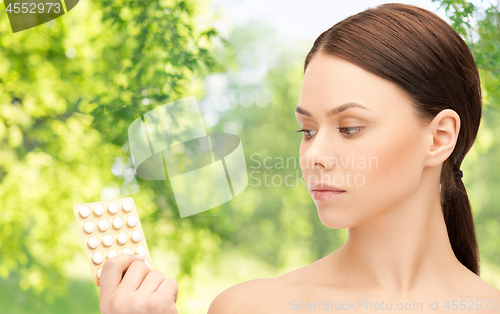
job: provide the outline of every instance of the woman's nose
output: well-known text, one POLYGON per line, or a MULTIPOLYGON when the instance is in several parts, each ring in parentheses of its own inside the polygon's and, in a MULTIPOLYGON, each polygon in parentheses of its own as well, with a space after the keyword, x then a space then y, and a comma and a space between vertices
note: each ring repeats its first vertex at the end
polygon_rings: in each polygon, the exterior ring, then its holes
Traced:
POLYGON ((308 166, 314 168, 328 169, 336 167, 336 159, 333 150, 332 143, 331 139, 326 138, 325 134, 321 134, 321 136, 319 131, 315 137, 313 142, 308 148, 305 153, 306 158, 308 166))

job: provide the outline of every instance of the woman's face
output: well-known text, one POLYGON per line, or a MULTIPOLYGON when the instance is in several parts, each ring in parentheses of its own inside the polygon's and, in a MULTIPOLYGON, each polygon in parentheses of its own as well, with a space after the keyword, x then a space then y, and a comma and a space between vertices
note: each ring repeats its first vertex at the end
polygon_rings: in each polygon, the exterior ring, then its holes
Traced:
POLYGON ((320 218, 324 225, 333 228, 350 228, 358 225, 409 199, 418 187, 424 166, 426 145, 430 137, 424 136, 425 128, 418 124, 416 113, 409 98, 394 84, 375 75, 345 60, 318 52, 309 64, 304 77, 300 99, 296 112, 297 119, 302 128, 306 130, 300 146, 301 169, 310 194, 316 204, 320 218), (312 187, 320 182, 346 191, 339 194, 313 192, 312 187), (365 107, 351 106, 327 117, 327 112, 348 103, 356 103, 365 107))

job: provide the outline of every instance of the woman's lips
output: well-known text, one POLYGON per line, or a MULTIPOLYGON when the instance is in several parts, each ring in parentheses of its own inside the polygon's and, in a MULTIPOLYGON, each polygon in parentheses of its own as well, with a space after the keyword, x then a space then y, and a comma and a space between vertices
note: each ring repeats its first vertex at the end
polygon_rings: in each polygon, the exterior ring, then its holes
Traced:
POLYGON ((331 190, 313 190, 313 199, 319 201, 323 201, 338 197, 344 193, 345 193, 345 191, 331 190))

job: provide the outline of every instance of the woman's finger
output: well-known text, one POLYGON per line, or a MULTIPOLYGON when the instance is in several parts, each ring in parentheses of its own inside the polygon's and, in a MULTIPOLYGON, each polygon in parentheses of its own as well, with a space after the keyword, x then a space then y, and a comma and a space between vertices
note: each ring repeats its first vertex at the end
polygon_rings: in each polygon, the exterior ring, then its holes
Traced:
POLYGON ((138 290, 142 293, 146 294, 150 294, 156 291, 160 285, 165 279, 165 277, 162 272, 161 272, 157 270, 153 270, 148 273, 146 277, 143 281, 138 290))
POLYGON ((172 278, 166 278, 160 285, 156 291, 155 294, 157 294, 164 297, 165 298, 172 296, 173 296, 174 300, 174 302, 177 302, 178 289, 178 285, 176 281, 172 278))
POLYGON ((151 270, 143 261, 137 261, 132 262, 128 268, 119 286, 116 291, 128 293, 136 291, 141 285, 143 281, 147 275, 151 270))
POLYGON ((105 261, 100 277, 99 281, 100 291, 100 298, 105 300, 109 298, 115 291, 118 287, 122 279, 123 272, 134 262, 144 260, 137 258, 139 257, 126 254, 121 254, 105 261))

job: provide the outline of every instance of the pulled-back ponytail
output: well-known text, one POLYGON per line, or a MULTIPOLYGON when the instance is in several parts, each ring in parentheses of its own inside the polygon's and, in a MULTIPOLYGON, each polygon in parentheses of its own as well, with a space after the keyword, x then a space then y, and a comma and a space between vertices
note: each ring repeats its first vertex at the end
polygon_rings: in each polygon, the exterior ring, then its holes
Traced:
POLYGON ((479 261, 478 248, 474 228, 474 224, 470 204, 466 190, 462 180, 458 180, 455 184, 455 187, 448 190, 442 190, 442 207, 445 221, 450 242, 456 257, 459 261, 473 272, 479 275, 479 261))
POLYGON ((429 122, 440 112, 445 109, 452 109, 460 116, 461 125, 456 145, 451 155, 443 164, 441 175, 441 204, 450 242, 455 255, 460 262, 473 272, 479 275, 479 256, 471 207, 465 187, 461 180, 455 181, 454 170, 459 169, 462 161, 474 142, 478 131, 481 118, 482 105, 480 81, 475 61, 467 45, 457 32, 437 15, 429 11, 415 6, 396 3, 386 3, 351 16, 334 25, 319 36, 305 59, 304 72, 315 54, 319 51, 326 54, 340 57, 370 72, 394 83, 403 89, 412 98, 421 122, 429 122))

